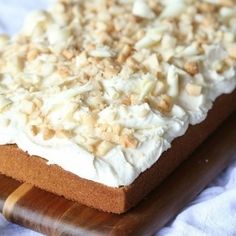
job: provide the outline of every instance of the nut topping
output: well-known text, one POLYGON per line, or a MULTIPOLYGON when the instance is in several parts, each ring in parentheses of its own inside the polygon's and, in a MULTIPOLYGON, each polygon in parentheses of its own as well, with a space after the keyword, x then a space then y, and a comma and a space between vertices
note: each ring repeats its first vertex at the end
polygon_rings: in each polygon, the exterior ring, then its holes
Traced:
POLYGON ((188 83, 185 88, 188 94, 192 96, 197 96, 201 95, 202 89, 203 88, 199 85, 188 83))
MULTIPOLYGON (((182 101, 187 92, 190 104, 198 96, 207 96, 208 90, 213 89, 218 82, 230 78, 234 75, 236 66, 236 35, 235 31, 236 17, 236 8, 233 0, 202 1, 181 0, 169 1, 143 0, 127 1, 100 1, 58 0, 50 10, 34 12, 28 16, 21 32, 10 39, 7 35, 0 35, 0 120, 1 126, 6 119, 10 125, 15 116, 20 127, 30 132, 32 139, 42 137, 45 141, 53 139, 69 140, 97 157, 103 157, 113 148, 118 145, 124 152, 126 148, 134 149, 142 146, 142 142, 151 138, 145 133, 150 133, 161 125, 170 120, 175 122, 176 110, 181 107, 185 110, 186 104, 182 101)), ((165 133, 167 125, 162 126, 165 133)))

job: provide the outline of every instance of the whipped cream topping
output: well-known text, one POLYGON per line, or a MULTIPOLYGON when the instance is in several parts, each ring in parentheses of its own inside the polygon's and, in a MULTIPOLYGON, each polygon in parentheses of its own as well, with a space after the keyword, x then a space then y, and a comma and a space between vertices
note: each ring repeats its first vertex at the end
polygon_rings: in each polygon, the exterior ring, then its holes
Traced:
POLYGON ((185 133, 190 124, 194 125, 203 121, 216 98, 224 93, 231 93, 236 87, 236 47, 235 36, 236 8, 230 1, 173 1, 147 1, 143 0, 108 2, 104 0, 82 1, 59 1, 47 11, 39 11, 32 13, 27 17, 22 32, 10 39, 6 36, 0 36, 0 145, 15 144, 30 155, 34 155, 44 158, 49 165, 55 164, 81 177, 113 187, 125 186, 130 184, 144 171, 152 166, 159 158, 163 152, 170 148, 172 140, 185 133))

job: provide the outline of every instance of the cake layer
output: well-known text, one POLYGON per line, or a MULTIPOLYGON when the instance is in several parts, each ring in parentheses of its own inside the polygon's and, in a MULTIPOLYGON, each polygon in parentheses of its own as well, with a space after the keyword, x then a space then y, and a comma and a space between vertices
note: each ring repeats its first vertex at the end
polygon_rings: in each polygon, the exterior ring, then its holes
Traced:
POLYGON ((185 160, 194 149, 218 126, 236 109, 236 91, 229 95, 223 95, 218 98, 209 112, 205 121, 197 125, 191 126, 187 131, 185 135, 174 140, 172 147, 162 155, 160 159, 149 169, 142 173, 131 185, 118 188, 109 187, 89 180, 83 179, 69 172, 65 171, 57 165, 47 165, 46 161, 41 158, 28 155, 19 149, 14 145, 4 145, 0 147, 0 172, 15 179, 29 183, 43 189, 65 197, 78 202, 104 211, 116 213, 123 213, 135 205, 146 195, 166 178, 181 162, 185 160))

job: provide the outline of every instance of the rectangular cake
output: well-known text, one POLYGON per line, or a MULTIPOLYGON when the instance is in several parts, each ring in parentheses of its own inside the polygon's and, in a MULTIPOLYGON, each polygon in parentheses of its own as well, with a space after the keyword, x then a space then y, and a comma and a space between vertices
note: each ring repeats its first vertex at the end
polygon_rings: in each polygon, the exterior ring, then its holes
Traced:
POLYGON ((11 38, 5 35, 0 35, 0 172, 4 174, 75 201, 107 212, 122 213, 134 206, 166 177, 220 124, 236 109, 236 21, 236 3, 232 0, 197 1, 177 0, 118 0, 114 1, 102 0, 83 1, 79 0, 58 0, 47 10, 33 12, 27 16, 21 31, 11 38))

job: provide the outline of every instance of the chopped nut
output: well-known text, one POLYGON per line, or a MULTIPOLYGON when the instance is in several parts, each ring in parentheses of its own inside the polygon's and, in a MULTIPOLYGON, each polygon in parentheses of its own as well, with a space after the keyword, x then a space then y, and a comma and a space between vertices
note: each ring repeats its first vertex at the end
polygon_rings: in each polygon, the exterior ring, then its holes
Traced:
POLYGON ((96 128, 97 127, 99 132, 106 132, 108 128, 108 124, 96 124, 96 128))
POLYGON ((56 130, 55 133, 56 137, 61 138, 68 138, 72 137, 73 133, 72 135, 72 131, 64 130, 56 130))
POLYGON ((68 67, 64 66, 59 66, 57 70, 58 74, 63 77, 67 77, 70 76, 70 71, 68 67))
POLYGON ((130 97, 131 105, 135 105, 140 104, 140 97, 134 94, 131 94, 130 97))
POLYGON ((141 69, 141 65, 134 59, 135 58, 129 57, 126 62, 129 67, 135 71, 139 69, 141 69))
POLYGON ((50 25, 48 30, 47 33, 48 40, 51 46, 52 44, 56 49, 55 45, 56 46, 61 50, 64 46, 65 42, 70 38, 71 34, 70 28, 68 27, 61 28, 60 26, 56 24, 51 24, 53 25, 50 25))
POLYGON ((32 87, 28 87, 30 88, 28 89, 30 93, 37 91, 36 90, 34 86, 30 86, 32 87))
POLYGON ((96 156, 101 157, 108 153, 114 146, 114 144, 110 142, 106 141, 103 141, 95 147, 95 152, 96 156))
MULTIPOLYGON (((185 85, 186 81, 190 81, 190 75, 194 76, 204 84, 204 80, 200 70, 200 65, 195 61, 202 61, 205 67, 209 61, 213 77, 217 73, 223 76, 232 74, 235 67, 236 52, 235 39, 235 0, 210 0, 198 1, 190 0, 164 1, 151 0, 119 1, 106 0, 94 1, 58 0, 55 6, 46 11, 38 11, 29 17, 23 30, 10 40, 7 36, 0 36, 0 103, 0 111, 5 114, 12 109, 17 112, 18 122, 23 127, 28 127, 33 135, 41 134, 46 141, 53 137, 71 139, 95 155, 103 156, 116 145, 121 145, 126 148, 134 148, 138 147, 138 141, 135 137, 133 129, 122 126, 123 120, 136 117, 140 119, 146 118, 151 110, 145 102, 154 110, 162 112, 167 117, 174 104, 174 100, 181 103, 178 98, 183 91, 192 96, 198 96, 202 94, 203 86, 190 82, 185 85), (135 108, 144 105, 144 110, 135 108), (102 113, 107 106, 108 110, 102 113), (228 51, 227 55, 224 49, 228 51)), ((3 121, 0 116, 1 126, 3 121)))
POLYGON ((89 52, 96 49, 96 46, 93 44, 86 44, 84 47, 85 52, 89 52))
POLYGON ((91 153, 94 153, 95 152, 95 148, 94 145, 85 144, 83 145, 87 150, 88 151, 91 153))
POLYGON ((85 125, 93 127, 95 125, 96 121, 95 117, 91 114, 83 114, 81 117, 81 122, 85 125))
POLYGON ((75 55, 75 54, 74 50, 64 50, 63 49, 62 54, 66 59, 71 60, 75 55))
POLYGON ((31 126, 31 131, 33 135, 34 136, 35 136, 40 132, 40 128, 34 125, 31 126))
POLYGON ((103 72, 104 77, 107 79, 108 79, 115 75, 119 72, 119 69, 115 67, 106 67, 103 72))
POLYGON ((121 135, 120 141, 121 145, 126 148, 136 148, 138 145, 138 141, 134 136, 130 135, 123 135, 122 137, 121 135))
POLYGON ((184 64, 184 68, 189 74, 194 75, 198 73, 199 73, 199 68, 197 62, 187 62, 184 64))
POLYGON ((234 65, 234 60, 236 60, 232 57, 227 57, 225 60, 226 65, 230 67, 233 67, 234 65))
POLYGON ((37 107, 41 107, 43 104, 42 100, 41 100, 38 98, 34 98, 32 101, 37 107))
POLYGON ((149 98, 147 102, 148 102, 151 107, 157 110, 158 110, 163 113, 169 113, 171 110, 173 106, 173 101, 172 99, 169 95, 165 94, 164 94, 160 96, 157 99, 149 98))
POLYGON ((87 100, 87 102, 90 108, 95 109, 99 107, 100 106, 105 106, 105 104, 101 96, 89 96, 87 100))
POLYGON ((135 36, 135 40, 138 41, 142 39, 140 38, 143 38, 145 34, 145 33, 142 29, 140 30, 137 32, 136 32, 135 36))
POLYGON ((215 19, 214 18, 210 16, 206 16, 202 22, 203 26, 209 28, 213 28, 215 23, 215 19))
POLYGON ((197 7, 200 11, 210 13, 210 12, 214 12, 215 8, 215 6, 209 3, 199 2, 198 2, 196 6, 197 6, 197 7))
POLYGON ((164 112, 170 112, 172 108, 173 104, 172 98, 169 96, 165 94, 160 96, 160 100, 158 104, 159 111, 160 110, 164 112))
POLYGON ((121 103, 128 106, 131 105, 131 101, 130 97, 124 97, 121 101, 121 103))
POLYGON ((192 96, 197 96, 201 95, 202 87, 202 86, 195 84, 188 83, 185 88, 188 94, 192 96))
POLYGON ((36 59, 37 58, 39 54, 39 50, 35 49, 30 50, 27 54, 27 59, 28 61, 32 61, 36 59))
POLYGON ((117 135, 115 135, 110 132, 107 132, 103 133, 101 137, 105 140, 110 142, 117 143, 118 145, 119 141, 119 136, 117 135))
POLYGON ((98 38, 98 39, 101 44, 109 45, 112 40, 112 38, 107 34, 109 33, 103 32, 101 33, 99 33, 98 38))
POLYGON ((218 0, 218 4, 225 7, 234 7, 235 6, 235 2, 232 0, 218 0))
POLYGON ((66 4, 62 2, 59 2, 55 4, 54 9, 56 11, 60 13, 64 13, 66 10, 66 4))
POLYGON ((49 140, 54 137, 55 133, 55 131, 51 129, 45 128, 43 131, 43 139, 46 140, 44 141, 49 140))
POLYGON ((117 60, 119 63, 124 63, 129 56, 130 56, 132 49, 133 48, 129 45, 125 45, 121 51, 121 52, 118 57, 117 60))
POLYGON ((156 0, 148 0, 149 5, 152 10, 157 14, 159 15, 161 12, 162 8, 160 4, 157 4, 156 0))
POLYGON ((75 60, 76 62, 76 67, 81 68, 79 67, 84 66, 88 63, 87 59, 87 55, 85 51, 81 52, 78 56, 77 55, 75 60))
POLYGON ((115 125, 113 125, 112 128, 112 132, 116 135, 120 135, 120 133, 122 129, 121 125, 117 124, 115 125))

